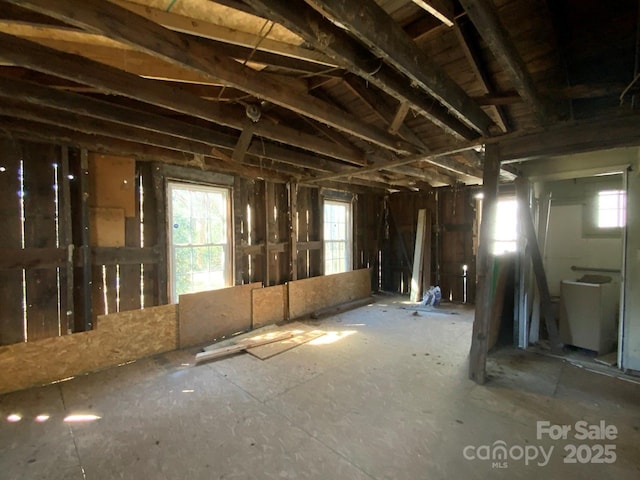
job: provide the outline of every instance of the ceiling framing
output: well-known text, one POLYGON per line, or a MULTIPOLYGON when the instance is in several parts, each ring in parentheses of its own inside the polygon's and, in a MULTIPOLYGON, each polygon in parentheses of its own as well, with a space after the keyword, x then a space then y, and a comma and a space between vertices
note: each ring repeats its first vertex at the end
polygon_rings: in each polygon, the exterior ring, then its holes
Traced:
MULTIPOLYGON (((638 1, 620 0, 613 9, 595 0, 348 0, 0 0, 0 130, 4 135, 70 144, 92 149, 282 181, 317 184, 341 182, 372 189, 407 190, 482 182, 483 144, 498 143, 508 160, 530 159, 549 142, 560 151, 588 149, 615 143, 612 139, 624 137, 624 144, 633 143, 638 69, 638 1)), ((512 162, 502 170, 503 179, 512 179, 519 169, 512 162)))

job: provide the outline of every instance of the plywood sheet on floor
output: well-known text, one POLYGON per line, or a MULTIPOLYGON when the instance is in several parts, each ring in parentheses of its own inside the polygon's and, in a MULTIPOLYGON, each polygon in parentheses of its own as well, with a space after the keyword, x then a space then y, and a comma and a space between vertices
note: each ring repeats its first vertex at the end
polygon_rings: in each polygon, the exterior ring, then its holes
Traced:
POLYGON ((255 329, 267 325, 281 322, 286 320, 287 308, 287 285, 277 285, 260 289, 256 289, 252 290, 252 328, 255 329))
POLYGON ((355 271, 316 277, 289 282, 289 313, 291 319, 303 317, 323 308, 340 304, 357 299, 369 296, 371 292, 370 269, 361 269, 355 271))
POLYGON ((270 358, 274 356, 292 349, 298 346, 325 335, 326 332, 319 330, 315 330, 308 326, 298 322, 295 322, 281 327, 268 333, 268 335, 278 335, 290 332, 294 334, 293 338, 286 339, 281 341, 247 349, 247 352, 256 357, 263 360, 270 358))
POLYGON ((179 348, 202 344, 226 337, 235 333, 251 329, 252 301, 251 291, 262 287, 262 283, 251 283, 222 289, 183 295, 179 297, 179 348))
POLYGON ((83 373, 115 365, 175 349, 177 344, 176 331, 176 305, 166 305, 142 310, 120 313, 98 317, 98 329, 91 331, 0 347, 0 393, 22 389, 30 386, 43 384, 70 377, 83 373))

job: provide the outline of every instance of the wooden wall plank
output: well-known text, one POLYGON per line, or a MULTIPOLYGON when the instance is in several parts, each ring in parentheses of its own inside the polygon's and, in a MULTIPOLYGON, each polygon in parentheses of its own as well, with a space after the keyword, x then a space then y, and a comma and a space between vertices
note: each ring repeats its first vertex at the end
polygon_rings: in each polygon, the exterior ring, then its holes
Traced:
POLYGON ((252 300, 252 330, 266 325, 273 324, 285 321, 287 318, 288 303, 287 298, 288 289, 286 285, 278 285, 259 289, 251 290, 252 300))
POLYGON ((370 283, 371 269, 361 269, 354 271, 299 280, 288 283, 289 295, 289 315, 291 319, 303 317, 323 308, 341 304, 349 301, 366 297, 371 293, 370 283))
POLYGON ((93 207, 123 208, 125 217, 132 217, 136 216, 135 201, 135 162, 133 158, 101 154, 89 152, 90 188, 92 192, 89 205, 93 207))
POLYGON ((176 305, 163 306, 105 316, 98 319, 98 326, 96 330, 0 347, 0 393, 9 392, 66 378, 90 371, 115 365, 175 349, 177 345, 177 310, 176 305))
MULTIPOLYGON (((120 298, 119 311, 124 311, 133 310, 141 308, 141 264, 119 264, 120 290, 120 298)), ((127 247, 140 247, 140 222, 139 213, 134 217, 125 218, 125 243, 127 247)), ((136 204, 139 210, 139 203, 137 200, 136 204)))
MULTIPOLYGON (((150 247, 160 247, 159 234, 159 222, 157 217, 158 211, 156 205, 157 200, 154 190, 154 176, 152 172, 154 167, 152 164, 140 163, 138 167, 139 174, 142 178, 143 200, 143 206, 142 210, 144 235, 143 236, 145 248, 150 247)), ((164 267, 165 263, 166 254, 162 254, 162 262, 157 264, 151 263, 144 263, 142 267, 143 269, 143 296, 142 300, 145 308, 151 306, 160 305, 159 296, 160 283, 159 270, 160 266, 164 267)), ((158 249, 161 253, 166 251, 158 249)))
POLYGON ((179 300, 179 342, 180 348, 206 343, 229 336, 237 332, 249 330, 251 326, 251 291, 256 288, 262 288, 262 283, 252 283, 216 290, 180 295, 179 300))
POLYGON ((109 247, 121 247, 125 246, 125 211, 123 208, 101 207, 92 207, 90 210, 90 242, 91 246, 109 247))
MULTIPOLYGON (((24 182, 24 248, 57 248, 56 215, 56 180, 54 164, 59 165, 61 160, 60 148, 52 145, 22 142, 22 151, 24 182)), ((58 307, 58 274, 55 268, 47 269, 29 269, 25 272, 27 316, 27 337, 28 341, 60 335, 60 323, 58 307)))
MULTIPOLYGON (((2 233, 0 237, 0 248, 21 249, 22 225, 20 214, 20 201, 19 197, 20 185, 20 161, 21 157, 20 146, 16 141, 0 137, 0 167, 4 167, 4 171, 0 172, 0 229, 2 233)), ((0 306, 0 346, 24 341, 22 270, 0 270, 0 306)))

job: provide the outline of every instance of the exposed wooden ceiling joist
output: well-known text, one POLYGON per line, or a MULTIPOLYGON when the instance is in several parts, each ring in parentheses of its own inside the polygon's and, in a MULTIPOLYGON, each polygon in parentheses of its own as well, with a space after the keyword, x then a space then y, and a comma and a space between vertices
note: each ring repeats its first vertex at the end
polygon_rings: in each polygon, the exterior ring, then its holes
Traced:
POLYGON ((133 12, 172 30, 235 45, 314 63, 326 66, 336 66, 334 60, 320 52, 288 43, 263 37, 201 20, 195 21, 191 18, 131 2, 122 0, 110 0, 113 2, 133 12))
POLYGON ((96 0, 8 0, 22 6, 67 22, 91 32, 101 34, 124 43, 170 63, 201 73, 211 78, 329 125, 370 142, 400 153, 410 153, 415 150, 411 146, 397 140, 394 136, 365 124, 311 96, 290 91, 285 84, 272 77, 243 66, 228 57, 221 56, 202 39, 186 36, 170 30, 114 4, 96 0))
POLYGON ((508 71, 514 83, 514 87, 518 92, 534 109, 543 125, 548 123, 551 115, 545 99, 540 94, 521 56, 510 37, 506 29, 500 20, 497 10, 490 0, 459 0, 462 6, 480 34, 504 69, 508 71))
POLYGON ((449 133, 461 139, 471 139, 477 137, 476 132, 450 115, 446 109, 410 85, 407 80, 355 41, 344 31, 327 20, 320 14, 305 4, 291 2, 287 0, 246 0, 246 2, 266 16, 286 26, 297 33, 313 46, 329 55, 342 67, 370 82, 399 101, 411 103, 418 113, 424 116, 449 133))
POLYGON ((488 133, 489 127, 493 122, 486 114, 464 91, 460 86, 456 83, 418 47, 400 26, 373 0, 306 0, 313 6, 327 16, 345 27, 382 58, 410 78, 418 88, 435 97, 463 121, 484 134, 488 133))
MULTIPOLYGON (((193 116, 241 131, 243 119, 224 106, 201 98, 159 81, 145 79, 99 63, 90 61, 83 57, 63 53, 8 35, 0 33, 0 41, 6 48, 0 49, 0 61, 5 61, 38 71, 88 85, 106 92, 127 97, 193 116)), ((366 164, 363 154, 356 149, 348 149, 342 146, 282 125, 274 125, 267 122, 261 122, 254 130, 257 135, 352 163, 366 164)))

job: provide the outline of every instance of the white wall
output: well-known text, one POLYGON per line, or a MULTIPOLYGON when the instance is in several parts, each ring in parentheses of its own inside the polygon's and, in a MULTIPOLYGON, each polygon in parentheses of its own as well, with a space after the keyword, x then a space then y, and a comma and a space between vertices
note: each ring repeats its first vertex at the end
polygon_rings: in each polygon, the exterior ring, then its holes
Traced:
MULTIPOLYGON (((546 242, 544 250, 544 262, 551 295, 560 296, 560 281, 565 280, 575 280, 586 274, 599 272, 573 271, 571 266, 601 269, 621 270, 623 241, 621 231, 616 235, 603 236, 601 231, 591 228, 587 219, 594 216, 595 205, 594 200, 599 190, 623 189, 623 176, 615 175, 594 177, 548 182, 544 186, 544 195, 551 194, 551 204, 546 242)), ((611 276, 614 283, 620 283, 620 274, 610 273, 601 273, 611 276)))

